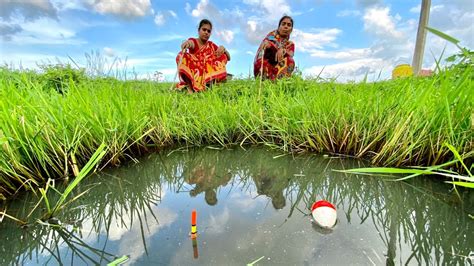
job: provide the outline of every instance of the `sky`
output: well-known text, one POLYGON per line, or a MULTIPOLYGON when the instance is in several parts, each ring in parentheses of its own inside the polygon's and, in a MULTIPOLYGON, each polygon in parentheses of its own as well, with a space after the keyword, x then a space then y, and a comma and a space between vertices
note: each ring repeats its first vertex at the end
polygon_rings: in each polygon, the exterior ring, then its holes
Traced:
MULTIPOLYGON (((294 57, 297 67, 305 77, 321 76, 327 78, 335 78, 341 82, 362 80, 366 75, 371 81, 389 78, 394 67, 403 63, 411 64, 412 60, 420 12, 421 1, 409 0, 388 1, 377 0, 206 0, 0 0, 0 62, 14 68, 38 69, 38 65, 61 62, 97 70, 97 65, 103 66, 103 73, 130 73, 127 78, 153 79, 156 72, 161 72, 167 81, 173 80, 176 72, 176 56, 180 49, 180 43, 190 37, 197 37, 197 25, 202 18, 209 18, 213 23, 213 30, 210 41, 223 46, 232 54, 226 70, 238 78, 246 78, 253 73, 253 60, 259 44, 267 33, 277 28, 281 15, 291 15, 294 20, 294 28, 291 36, 296 48, 294 57)), ((474 49, 474 0, 432 0, 429 25, 460 40, 462 46, 474 49)), ((433 68, 440 56, 458 52, 455 46, 428 32, 423 63, 423 68, 433 68)))

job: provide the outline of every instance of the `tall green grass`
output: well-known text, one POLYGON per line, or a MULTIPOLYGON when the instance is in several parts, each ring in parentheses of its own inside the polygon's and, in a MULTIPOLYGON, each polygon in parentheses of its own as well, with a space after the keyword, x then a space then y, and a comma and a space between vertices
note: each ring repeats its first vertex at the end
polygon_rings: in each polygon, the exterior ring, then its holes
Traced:
MULTIPOLYGON (((48 179, 76 176, 78 171, 89 159, 102 142, 109 148, 102 165, 117 165, 151 151, 174 145, 198 146, 207 144, 234 145, 263 144, 290 152, 338 153, 367 159, 374 164, 384 166, 430 166, 445 163, 455 158, 444 143, 449 143, 463 156, 473 150, 473 104, 472 67, 468 67, 461 73, 447 70, 429 78, 412 78, 386 81, 343 84, 302 79, 298 76, 274 82, 263 81, 261 99, 257 99, 260 83, 253 80, 237 80, 216 86, 204 93, 189 95, 168 91, 169 84, 141 81, 120 81, 113 79, 85 79, 80 82, 66 81, 67 93, 63 95, 56 93, 43 76, 26 71, 20 72, 4 69, 0 70, 0 153, 0 196, 9 198, 19 189, 35 190, 45 184, 48 179)), ((467 164, 472 163, 472 157, 464 159, 467 164)))

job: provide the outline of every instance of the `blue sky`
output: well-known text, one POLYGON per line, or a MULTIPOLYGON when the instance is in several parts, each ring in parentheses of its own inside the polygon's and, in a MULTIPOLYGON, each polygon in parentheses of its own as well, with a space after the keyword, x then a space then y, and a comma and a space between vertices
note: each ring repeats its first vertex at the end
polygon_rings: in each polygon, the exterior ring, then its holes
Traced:
MULTIPOLYGON (((120 69, 126 66, 127 71, 137 73, 138 78, 151 78, 156 71, 162 72, 167 80, 172 80, 176 70, 175 58, 181 42, 188 38, 197 36, 197 25, 200 19, 208 17, 214 24, 211 40, 219 45, 223 45, 230 51, 232 59, 228 64, 228 71, 238 77, 247 77, 252 71, 253 58, 260 41, 268 32, 276 28, 279 19, 284 13, 293 16, 295 24, 291 37, 296 45, 295 62, 305 76, 314 76, 322 72, 323 77, 337 77, 338 81, 360 80, 368 73, 369 79, 388 78, 394 66, 401 63, 411 63, 413 54, 421 1, 345 0, 191 0, 28 0, 0 0, 0 44, 1 62, 17 67, 36 68, 37 63, 58 62, 70 62, 69 56, 80 66, 86 66, 85 53, 99 52, 107 62, 102 65, 108 67, 118 58, 113 69, 120 69)), ((474 0, 453 0, 449 1, 431 0, 430 25, 461 40, 463 46, 474 49, 474 0)), ((456 47, 428 33, 423 68, 433 68, 434 56, 440 56, 444 48, 447 55, 456 52, 456 47)))

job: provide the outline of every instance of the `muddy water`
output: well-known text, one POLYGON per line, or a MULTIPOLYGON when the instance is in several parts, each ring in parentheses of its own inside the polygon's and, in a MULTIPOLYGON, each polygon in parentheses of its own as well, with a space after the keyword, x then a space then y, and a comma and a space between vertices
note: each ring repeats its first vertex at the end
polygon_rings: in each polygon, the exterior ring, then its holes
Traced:
MULTIPOLYGON (((348 175, 333 170, 365 166, 360 162, 346 159, 307 155, 294 157, 261 148, 243 149, 238 148, 230 150, 205 149, 169 151, 143 158, 139 162, 116 169, 111 169, 86 179, 74 193, 88 192, 61 212, 56 222, 62 226, 51 226, 35 223, 25 228, 20 228, 5 218, 0 227, 0 264, 55 265, 104 265, 126 255, 126 265, 245 265, 260 259, 255 265, 309 265, 460 264, 469 263, 469 254, 474 257, 474 220, 468 216, 474 213, 474 195, 466 191, 459 191, 459 196, 448 186, 426 179, 419 179, 404 183, 384 180, 379 177, 348 175), (327 199, 337 207, 338 221, 333 230, 321 229, 312 222, 309 209, 314 200, 327 199), (197 225, 198 237, 194 241, 188 236, 191 229, 191 212, 194 208, 197 212, 197 225)), ((9 205, 7 212, 18 217, 26 217, 38 200, 32 194, 9 205)), ((40 204, 33 216, 44 214, 44 204, 40 204)))

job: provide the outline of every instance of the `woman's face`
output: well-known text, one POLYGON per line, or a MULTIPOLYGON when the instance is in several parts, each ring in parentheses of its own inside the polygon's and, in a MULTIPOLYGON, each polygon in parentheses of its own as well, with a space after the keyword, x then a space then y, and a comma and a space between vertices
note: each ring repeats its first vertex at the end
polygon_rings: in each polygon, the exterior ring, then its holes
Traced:
POLYGON ((198 33, 201 40, 201 41, 206 42, 207 42, 210 37, 211 33, 212 30, 211 25, 207 24, 203 24, 199 29, 198 33))
POLYGON ((290 19, 288 18, 286 18, 282 20, 278 29, 279 34, 283 37, 286 37, 290 35, 292 31, 293 27, 293 25, 290 19))

